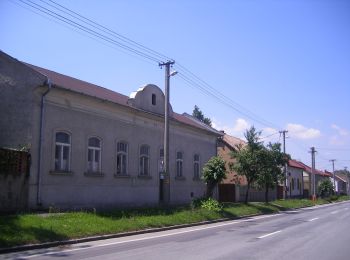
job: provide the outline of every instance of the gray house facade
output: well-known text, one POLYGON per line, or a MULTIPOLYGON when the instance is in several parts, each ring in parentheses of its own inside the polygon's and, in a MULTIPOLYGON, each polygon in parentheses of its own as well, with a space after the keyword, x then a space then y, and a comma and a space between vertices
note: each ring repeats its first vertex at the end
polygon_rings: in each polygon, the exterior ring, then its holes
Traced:
MULTIPOLYGON (((20 146, 29 148, 32 160, 30 168, 27 206, 31 208, 55 206, 63 208, 136 206, 158 204, 162 199, 162 191, 161 178, 163 154, 164 114, 164 95, 160 88, 151 84, 144 86, 128 96, 64 75, 19 61, 0 51, 0 88, 1 98, 0 147, 16 148, 20 146)), ((200 179, 203 166, 211 157, 216 155, 216 142, 221 133, 212 128, 204 127, 187 116, 173 112, 170 106, 171 115, 170 126, 170 203, 189 203, 193 198, 203 196, 206 184, 200 179)))

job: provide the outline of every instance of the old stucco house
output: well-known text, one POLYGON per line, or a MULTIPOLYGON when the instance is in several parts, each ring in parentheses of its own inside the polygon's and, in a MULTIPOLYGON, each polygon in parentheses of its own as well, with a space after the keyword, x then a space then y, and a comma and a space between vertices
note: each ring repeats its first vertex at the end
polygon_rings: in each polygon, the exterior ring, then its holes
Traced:
MULTIPOLYGON (((1 116, 0 129, 0 147, 16 147, 24 145, 29 148, 32 157, 28 184, 27 206, 30 208, 55 206, 65 208, 130 206, 134 205, 157 204, 162 198, 162 187, 160 177, 163 153, 164 107, 164 95, 159 87, 149 84, 126 96, 102 87, 42 68, 21 62, 0 51, 0 89, 1 93, 0 112, 1 116)), ((216 155, 216 142, 221 133, 211 128, 205 127, 186 115, 174 113, 170 107, 171 114, 170 127, 170 203, 188 203, 192 198, 202 196, 205 191, 205 183, 200 179, 202 166, 212 157, 216 155)))

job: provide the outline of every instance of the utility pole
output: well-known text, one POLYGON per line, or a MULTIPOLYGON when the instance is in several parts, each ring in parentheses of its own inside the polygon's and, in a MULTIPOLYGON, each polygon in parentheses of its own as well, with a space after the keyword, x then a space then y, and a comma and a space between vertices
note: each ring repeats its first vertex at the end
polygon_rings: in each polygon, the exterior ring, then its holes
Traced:
POLYGON ((335 180, 335 176, 334 163, 336 160, 334 159, 332 159, 328 161, 332 162, 333 176, 333 180, 334 192, 336 192, 335 180))
POLYGON ((312 176, 311 175, 312 179, 312 193, 313 191, 312 199, 313 201, 316 200, 316 185, 315 180, 316 182, 315 177, 315 155, 316 151, 314 147, 311 147, 311 151, 310 151, 312 159, 312 174, 311 172, 312 176))
POLYGON ((176 74, 177 73, 170 73, 170 67, 176 62, 174 61, 166 61, 168 62, 160 63, 159 66, 161 67, 165 66, 165 104, 164 125, 164 182, 163 180, 164 187, 163 192, 164 190, 163 202, 166 204, 170 204, 170 181, 169 160, 169 107, 170 77, 176 74))
MULTIPOLYGON (((285 163, 284 170, 284 186, 283 199, 286 199, 287 195, 287 165, 289 164, 285 163)), ((286 154, 286 144, 285 142, 287 130, 283 130, 279 132, 279 133, 283 135, 283 153, 286 154)))

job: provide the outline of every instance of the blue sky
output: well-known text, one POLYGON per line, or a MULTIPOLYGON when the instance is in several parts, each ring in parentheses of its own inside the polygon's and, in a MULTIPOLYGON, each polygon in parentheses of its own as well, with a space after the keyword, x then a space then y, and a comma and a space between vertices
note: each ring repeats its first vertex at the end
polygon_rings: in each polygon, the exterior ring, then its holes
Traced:
MULTIPOLYGON (((192 112, 194 105, 198 105, 207 117, 211 118, 216 127, 240 138, 245 129, 252 125, 263 131, 262 136, 274 135, 264 140, 275 142, 281 140, 278 131, 284 129, 289 130, 286 147, 291 156, 310 165, 311 158, 309 152, 311 146, 317 147, 316 166, 320 169, 331 169, 330 159, 337 159, 335 165, 338 170, 350 165, 350 102, 350 1, 335 0, 323 1, 310 0, 298 1, 207 1, 158 1, 126 0, 120 1, 56 0, 61 4, 135 41, 172 58, 239 105, 233 107, 249 110, 250 118, 219 102, 183 80, 181 68, 175 67, 180 73, 171 78, 171 102, 176 112, 192 112)), ((144 84, 152 83, 164 88, 164 71, 155 63, 87 35, 55 21, 36 14, 18 0, 0 0, 0 49, 20 60, 84 80, 128 95, 144 84)), ((42 1, 33 1, 42 5, 42 1)))

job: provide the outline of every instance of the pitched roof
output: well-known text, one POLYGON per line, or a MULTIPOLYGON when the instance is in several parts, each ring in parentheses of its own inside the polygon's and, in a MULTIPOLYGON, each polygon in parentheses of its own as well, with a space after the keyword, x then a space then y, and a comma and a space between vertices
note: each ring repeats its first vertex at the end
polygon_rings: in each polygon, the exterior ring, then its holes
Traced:
MULTIPOLYGON (((290 166, 300 168, 309 173, 313 172, 311 167, 307 165, 302 162, 294 160, 290 160, 289 163, 293 164, 290 166)), ((326 177, 331 177, 331 174, 327 173, 327 171, 325 172, 321 171, 317 169, 315 169, 314 172, 317 176, 318 175, 326 177)))
POLYGON ((241 145, 245 145, 246 143, 246 142, 239 138, 229 135, 225 133, 224 132, 223 141, 225 142, 234 149, 238 146, 241 145))
POLYGON ((305 165, 302 163, 298 161, 294 160, 289 160, 288 162, 288 166, 291 167, 302 169, 305 169, 305 165))
MULTIPOLYGON (((30 64, 23 62, 22 63, 43 75, 48 77, 53 85, 53 86, 71 91, 85 95, 112 102, 121 105, 129 107, 131 109, 136 109, 128 104, 129 97, 125 95, 118 93, 106 88, 84 81, 65 75, 43 68, 30 64)), ((186 115, 182 115, 174 112, 172 115, 172 119, 181 123, 197 128, 204 130, 216 135, 221 135, 220 132, 210 127, 210 130, 207 126, 203 126, 202 124, 190 119, 186 115)))

